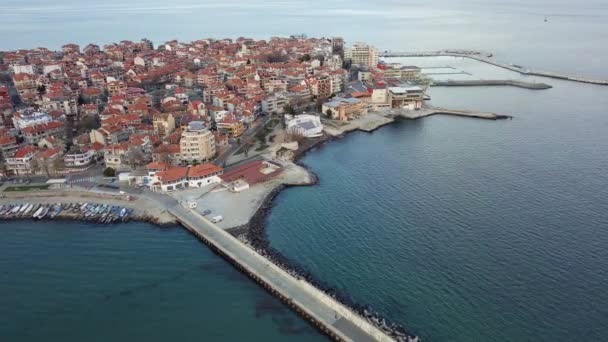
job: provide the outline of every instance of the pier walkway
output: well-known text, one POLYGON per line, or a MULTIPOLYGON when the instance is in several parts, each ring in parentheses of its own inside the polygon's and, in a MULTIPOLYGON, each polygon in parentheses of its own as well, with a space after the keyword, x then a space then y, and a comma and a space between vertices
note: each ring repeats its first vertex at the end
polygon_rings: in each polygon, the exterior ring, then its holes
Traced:
POLYGON ((419 110, 406 110, 397 112, 394 116, 399 116, 408 119, 413 119, 413 120, 437 114, 457 116, 477 118, 491 120, 508 119, 513 118, 508 115, 504 115, 488 112, 473 111, 459 110, 455 110, 437 107, 425 107, 419 110))
POLYGON ((333 339, 340 341, 395 341, 392 337, 370 323, 361 316, 302 279, 294 277, 237 239, 196 212, 179 205, 175 205, 167 209, 185 227, 204 242, 213 250, 224 257, 238 268, 279 298, 333 339))
POLYGON ((491 58, 492 54, 486 54, 479 52, 469 51, 465 52, 449 51, 423 52, 396 52, 386 51, 380 54, 380 57, 435 57, 442 56, 461 57, 473 59, 485 63, 489 64, 515 72, 519 73, 523 75, 537 76, 578 82, 601 85, 608 85, 608 80, 594 79, 585 77, 562 74, 557 72, 541 71, 529 69, 517 65, 502 63, 491 58))
POLYGON ((535 90, 540 90, 549 89, 553 86, 544 83, 530 82, 526 82, 515 80, 448 80, 446 81, 434 81, 429 85, 434 86, 511 86, 528 89, 535 90))

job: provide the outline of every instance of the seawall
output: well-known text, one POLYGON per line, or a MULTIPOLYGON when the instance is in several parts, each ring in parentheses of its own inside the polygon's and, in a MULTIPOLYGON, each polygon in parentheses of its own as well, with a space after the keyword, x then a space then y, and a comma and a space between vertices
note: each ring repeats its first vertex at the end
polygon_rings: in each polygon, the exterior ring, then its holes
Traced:
POLYGON ((458 110, 449 109, 437 107, 424 107, 419 110, 405 111, 400 111, 394 114, 395 116, 413 120, 434 115, 447 115, 482 119, 491 120, 512 119, 512 116, 508 115, 500 114, 489 112, 474 111, 458 110))
MULTIPOLYGON (((175 206, 169 210, 188 230, 208 245, 213 250, 228 260, 236 267, 291 307, 304 318, 312 323, 329 337, 338 341, 394 341, 395 339, 382 330, 376 327, 352 310, 306 281, 287 272, 234 237, 227 232, 210 222, 199 214, 180 206, 175 206)), ((402 341, 415 340, 403 335, 402 341)))
POLYGON ((447 81, 432 81, 431 86, 495 86, 511 86, 528 89, 535 90, 540 90, 549 89, 553 87, 545 83, 528 82, 513 80, 449 80, 447 81))
POLYGON ((454 51, 418 52, 394 52, 386 51, 380 54, 380 57, 430 57, 445 56, 469 58, 525 75, 537 76, 572 81, 576 82, 600 85, 608 85, 608 80, 597 79, 586 77, 564 74, 556 72, 544 71, 529 69, 516 65, 499 62, 491 58, 493 54, 486 54, 474 51, 464 51, 460 52, 454 51))

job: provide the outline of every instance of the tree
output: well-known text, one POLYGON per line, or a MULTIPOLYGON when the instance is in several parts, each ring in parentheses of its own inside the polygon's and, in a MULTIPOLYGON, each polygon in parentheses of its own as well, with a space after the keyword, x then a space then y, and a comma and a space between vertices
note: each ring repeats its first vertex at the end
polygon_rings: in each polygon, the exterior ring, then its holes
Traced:
POLYGON ((5 159, 3 150, 0 149, 0 171, 4 177, 6 174, 6 169, 7 171, 6 165, 6 161, 5 159))
POLYGON ((242 148, 246 158, 247 156, 248 158, 248 153, 251 148, 253 144, 250 141, 246 141, 248 142, 245 142, 242 148))
POLYGON ((127 155, 128 163, 131 168, 131 169, 135 169, 138 165, 141 165, 144 161, 145 157, 142 151, 139 147, 135 146, 131 146, 128 148, 127 155))
POLYGON ((288 104, 286 104, 283 109, 284 113, 291 114, 291 115, 295 114, 295 108, 288 104))
POLYGON ((41 157, 43 158, 38 158, 40 167, 46 174, 48 178, 49 177, 50 179, 50 172, 51 162, 49 158, 47 157, 41 157))
POLYGON ((39 158, 36 156, 34 156, 30 161, 30 174, 36 174, 41 168, 41 164, 39 158))
POLYGON ((326 113, 325 113, 327 117, 331 119, 333 115, 332 111, 330 110, 332 109, 327 109, 326 113))
POLYGON ((57 174, 60 169, 64 168, 65 164, 64 166, 63 158, 59 157, 58 158, 54 158, 51 163, 51 167, 53 171, 53 173, 57 174))
POLYGON ((300 62, 307 62, 311 60, 311 58, 310 54, 305 54, 299 58, 300 62))
POLYGON ((78 123, 78 132, 87 132, 100 127, 100 124, 98 118, 92 115, 85 115, 78 123))
POLYGON ((115 177, 116 173, 116 171, 115 169, 111 167, 107 167, 103 172, 103 176, 108 177, 115 177))

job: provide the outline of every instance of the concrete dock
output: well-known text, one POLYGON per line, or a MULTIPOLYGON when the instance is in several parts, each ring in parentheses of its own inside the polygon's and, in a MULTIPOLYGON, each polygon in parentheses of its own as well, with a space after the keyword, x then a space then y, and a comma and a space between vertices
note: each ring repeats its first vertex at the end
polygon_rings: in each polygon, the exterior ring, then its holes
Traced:
POLYGON ((536 90, 540 90, 549 89, 553 86, 544 83, 528 82, 519 81, 515 80, 449 80, 445 81, 433 81, 430 86, 498 86, 512 86, 527 89, 536 90))
POLYGON ((366 319, 304 280, 294 277, 231 235, 196 212, 179 205, 175 205, 167 209, 183 226, 204 242, 213 250, 225 258, 235 266, 291 307, 304 318, 313 323, 319 329, 333 339, 339 341, 395 341, 392 337, 366 320, 366 319))
POLYGON ((434 115, 448 115, 465 117, 476 118, 491 120, 508 119, 513 118, 508 115, 504 115, 488 112, 475 111, 457 110, 443 108, 437 107, 425 107, 419 110, 406 110, 400 111, 394 114, 396 116, 414 120, 417 119, 434 115))
POLYGON ((497 61, 491 57, 493 55, 472 51, 461 52, 453 51, 420 52, 396 52, 386 51, 380 54, 380 57, 433 57, 442 56, 461 57, 473 59, 485 63, 489 64, 525 75, 536 76, 565 80, 600 85, 608 85, 608 80, 594 79, 586 77, 563 74, 555 72, 543 71, 528 69, 517 65, 502 63, 497 61))

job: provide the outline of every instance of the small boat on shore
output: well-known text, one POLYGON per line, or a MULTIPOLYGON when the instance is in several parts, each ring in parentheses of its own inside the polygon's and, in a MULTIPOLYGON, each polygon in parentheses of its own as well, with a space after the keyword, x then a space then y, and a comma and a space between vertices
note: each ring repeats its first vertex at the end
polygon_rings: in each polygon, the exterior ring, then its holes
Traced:
POLYGON ((42 204, 34 213, 32 216, 33 219, 39 218, 38 217, 42 212, 44 210, 44 206, 42 204))

